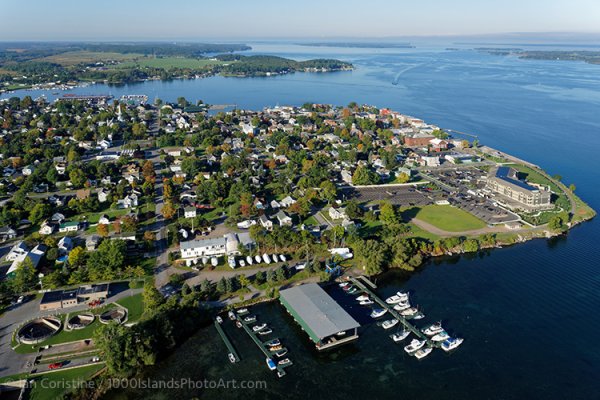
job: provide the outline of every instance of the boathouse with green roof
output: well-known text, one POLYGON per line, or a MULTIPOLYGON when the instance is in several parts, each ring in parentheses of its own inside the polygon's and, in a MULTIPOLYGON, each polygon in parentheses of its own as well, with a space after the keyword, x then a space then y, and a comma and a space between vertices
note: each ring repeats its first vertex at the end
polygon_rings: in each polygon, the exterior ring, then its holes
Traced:
POLYGON ((315 344, 318 350, 328 349, 357 339, 360 324, 353 318, 318 284, 305 284, 280 291, 280 302, 315 344))

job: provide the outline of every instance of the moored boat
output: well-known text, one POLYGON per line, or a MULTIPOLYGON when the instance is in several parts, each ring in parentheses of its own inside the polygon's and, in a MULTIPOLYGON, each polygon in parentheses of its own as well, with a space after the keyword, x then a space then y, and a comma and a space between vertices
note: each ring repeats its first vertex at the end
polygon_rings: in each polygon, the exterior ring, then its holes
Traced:
POLYGON ((272 346, 276 346, 281 345, 280 339, 276 338, 265 343, 266 345, 271 347, 272 346))
POLYGON ((386 309, 373 309, 373 310, 370 315, 373 318, 378 318, 382 316, 387 313, 388 310, 386 309))
POLYGON ((405 352, 410 353, 412 353, 422 348, 425 344, 425 340, 423 340, 413 339, 410 344, 404 347, 405 352))
POLYGON ((406 309, 401 311, 400 314, 404 316, 411 316, 416 314, 417 312, 418 314, 418 309, 414 307, 410 307, 406 309))
POLYGON ((223 324, 223 319, 219 316, 217 316, 216 319, 217 323, 221 324, 222 322, 223 324))
POLYGON ((285 358, 285 359, 278 361, 278 365, 285 366, 291 364, 291 360, 290 362, 289 358, 285 358))
POLYGON ((443 331, 444 330, 441 324, 441 322, 437 322, 423 329, 422 330, 423 333, 428 336, 433 336, 443 331))
POLYGON ((425 357, 431 353, 433 349, 432 347, 425 347, 427 348, 422 348, 418 350, 414 353, 414 355, 417 359, 421 359, 425 357))
POLYGON ((266 358, 266 362, 269 369, 271 370, 275 370, 277 367, 274 361, 270 358, 266 358))
POLYGON ((464 340, 463 338, 449 338, 442 343, 441 347, 444 351, 448 352, 458 347, 464 340))
POLYGON ((247 308, 241 308, 237 310, 237 314, 240 315, 244 315, 248 313, 249 312, 247 308))
POLYGON ((261 256, 257 255, 255 255, 254 259, 256 263, 261 263, 262 261, 262 260, 261 256))
POLYGON ((362 300, 358 303, 361 305, 370 305, 375 303, 370 299, 365 299, 367 300, 362 300))
POLYGON ((229 311, 228 314, 229 319, 232 320, 236 320, 236 316, 234 312, 233 311, 229 311))
POLYGON ((395 295, 389 297, 384 301, 389 304, 394 304, 408 300, 408 293, 406 293, 398 291, 395 295))
POLYGON ((259 335, 267 335, 273 332, 272 331, 272 330, 268 328, 266 329, 264 329, 258 332, 259 335))
POLYGON ((246 261, 248 265, 252 265, 253 264, 253 260, 251 256, 247 256, 246 259, 246 261))
POLYGON ((394 310, 398 311, 402 311, 406 309, 411 307, 410 303, 408 301, 406 302, 400 302, 393 306, 394 310))
POLYGON ((403 340, 410 335, 410 331, 408 330, 404 330, 399 332, 390 335, 394 342, 399 342, 403 340))
POLYGON ((387 320, 383 322, 382 327, 387 330, 397 325, 399 321, 399 320, 394 318, 394 319, 387 320))
POLYGON ((275 355, 276 356, 279 358, 280 358, 287 354, 287 349, 283 349, 283 350, 276 352, 275 355))
POLYGON ((286 262, 286 258, 285 255, 281 254, 280 256, 279 254, 279 258, 281 262, 286 262))
POLYGON ((243 260, 239 260, 238 262, 240 266, 240 267, 244 267, 246 266, 246 262, 242 259, 243 260))
POLYGON ((228 353, 228 357, 231 363, 235 363, 237 361, 236 358, 233 353, 228 353))
POLYGON ((357 302, 358 301, 368 300, 369 298, 368 294, 362 294, 357 297, 356 298, 357 302))
POLYGON ((257 332, 261 330, 266 328, 267 326, 267 324, 265 323, 262 324, 253 326, 252 330, 255 332, 257 332))
POLYGON ((250 316, 248 316, 244 318, 244 322, 251 323, 256 321, 257 320, 256 316, 252 315, 250 316))

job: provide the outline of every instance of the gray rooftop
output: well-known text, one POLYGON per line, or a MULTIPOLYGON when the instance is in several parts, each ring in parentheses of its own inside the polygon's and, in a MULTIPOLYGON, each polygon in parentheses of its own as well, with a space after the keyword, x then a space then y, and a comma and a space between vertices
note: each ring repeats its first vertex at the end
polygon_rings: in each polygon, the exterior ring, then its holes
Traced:
POLYGON ((214 246, 225 246, 227 240, 223 237, 218 238, 213 238, 198 240, 192 240, 179 243, 181 249, 188 249, 201 247, 214 246))
POLYGON ((356 321, 332 298, 317 284, 305 284, 303 285, 294 287, 280 291, 280 298, 282 302, 288 309, 291 307, 296 315, 301 319, 300 323, 310 330, 309 335, 321 339, 335 334, 339 332, 349 330, 360 327, 360 324, 356 321))

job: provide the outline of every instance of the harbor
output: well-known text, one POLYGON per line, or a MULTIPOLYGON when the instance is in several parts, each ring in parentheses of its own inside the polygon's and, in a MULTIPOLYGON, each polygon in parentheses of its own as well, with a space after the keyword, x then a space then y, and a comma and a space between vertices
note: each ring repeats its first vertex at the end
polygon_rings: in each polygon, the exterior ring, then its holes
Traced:
POLYGON ((241 360, 235 348, 221 326, 222 318, 220 323, 218 319, 214 323, 216 329, 223 341, 229 352, 228 354, 231 362, 238 362, 241 360))

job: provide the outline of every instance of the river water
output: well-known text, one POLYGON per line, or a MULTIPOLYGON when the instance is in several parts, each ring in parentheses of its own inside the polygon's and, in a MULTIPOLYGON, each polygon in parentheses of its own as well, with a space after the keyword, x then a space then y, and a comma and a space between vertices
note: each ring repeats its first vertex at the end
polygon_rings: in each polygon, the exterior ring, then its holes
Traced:
MULTIPOLYGON (((225 348, 213 327, 204 329, 149 374, 153 378, 267 380, 267 390, 188 389, 184 390, 132 390, 111 393, 113 398, 188 398, 196 396, 209 399, 249 398, 332 399, 362 398, 385 399, 598 399, 600 391, 600 269, 598 261, 600 225, 596 219, 573 229, 565 239, 539 240, 474 256, 435 260, 410 277, 394 273, 380 279, 380 293, 385 296, 399 289, 411 290, 413 300, 428 314, 421 324, 443 320, 450 333, 464 337, 466 342, 450 356, 438 350, 420 362, 406 356, 381 328, 373 324, 365 326, 357 343, 326 354, 316 354, 306 337, 277 303, 259 305, 255 310, 291 351, 289 356, 294 362, 287 376, 279 380, 265 368, 263 356, 243 333, 229 325, 228 330, 243 360, 234 366, 228 362, 225 348)), ((235 104, 239 107, 257 109, 267 106, 314 102, 346 105, 351 101, 392 108, 446 128, 477 134, 481 142, 537 164, 552 174, 561 174, 564 182, 577 184, 577 193, 596 210, 600 209, 598 157, 600 146, 600 66, 576 62, 522 60, 478 53, 471 50, 445 51, 443 46, 420 46, 416 49, 355 49, 305 47, 286 44, 258 43, 250 53, 272 54, 302 59, 325 56, 351 61, 358 67, 354 71, 324 74, 298 74, 264 78, 224 78, 163 82, 154 81, 119 87, 100 85, 75 89, 74 93, 142 94, 171 101, 182 95, 192 102, 200 99, 213 104, 235 104)), ((18 92, 35 97, 43 93, 52 98, 51 92, 18 92)))

